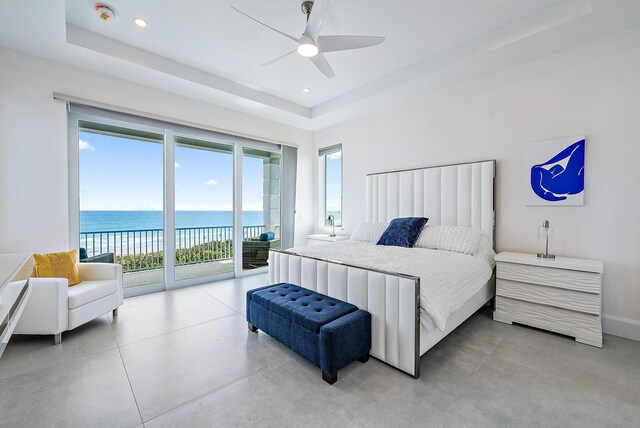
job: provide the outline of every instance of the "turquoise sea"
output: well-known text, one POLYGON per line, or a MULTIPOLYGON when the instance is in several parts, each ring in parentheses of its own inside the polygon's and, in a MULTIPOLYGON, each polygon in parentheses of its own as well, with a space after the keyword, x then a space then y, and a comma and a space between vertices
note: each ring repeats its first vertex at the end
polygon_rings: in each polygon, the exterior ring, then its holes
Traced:
MULTIPOLYGON (((121 231, 134 230, 163 229, 163 211, 80 211, 80 233, 91 232, 121 231)), ((233 226, 233 211, 176 211, 176 228, 208 227, 219 226, 233 226)), ((243 226, 258 226, 263 224, 263 211, 243 211, 243 226)))

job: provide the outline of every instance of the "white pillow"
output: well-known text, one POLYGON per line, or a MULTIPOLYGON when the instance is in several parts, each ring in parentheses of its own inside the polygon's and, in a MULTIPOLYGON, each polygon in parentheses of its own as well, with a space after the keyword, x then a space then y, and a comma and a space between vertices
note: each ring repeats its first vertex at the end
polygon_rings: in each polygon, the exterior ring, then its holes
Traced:
POLYGON ((351 240, 356 241, 372 242, 377 243, 381 236, 388 226, 389 223, 379 222, 370 222, 368 223, 362 223, 357 226, 353 232, 350 238, 351 240))
POLYGON ((418 247, 450 251, 473 255, 477 253, 480 242, 484 235, 480 230, 462 226, 455 226, 437 225, 433 226, 427 225, 423 230, 414 247, 418 247))
POLYGON ((483 236, 479 244, 477 252, 475 255, 477 257, 484 257, 492 268, 495 267, 495 263, 494 258, 496 254, 493 249, 491 244, 486 236, 483 236))

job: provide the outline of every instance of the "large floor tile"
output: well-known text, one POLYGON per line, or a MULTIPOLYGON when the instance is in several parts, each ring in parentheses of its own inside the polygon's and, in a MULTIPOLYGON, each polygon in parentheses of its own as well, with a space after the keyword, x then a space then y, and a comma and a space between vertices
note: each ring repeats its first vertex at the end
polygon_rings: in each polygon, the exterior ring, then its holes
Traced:
POLYGON ((433 388, 437 389, 450 396, 456 396, 460 394, 470 379, 490 356, 480 351, 449 341, 445 338, 420 357, 420 382, 424 382, 433 388))
POLYGON ((164 300, 168 298, 175 298, 182 295, 196 293, 200 291, 197 287, 193 286, 189 287, 186 287, 173 290, 152 293, 136 296, 134 296, 125 298, 123 304, 120 308, 127 308, 138 305, 150 303, 156 301, 164 300))
POLYGON ((434 419, 455 397, 437 388, 424 377, 416 379, 375 359, 371 358, 366 364, 353 363, 339 372, 339 382, 346 380, 357 385, 359 389, 380 403, 382 408, 391 408, 402 415, 413 425, 420 425, 434 419))
POLYGON ((268 284, 267 274, 260 274, 251 276, 218 282, 200 286, 201 289, 238 312, 245 313, 246 309, 246 292, 251 289, 262 287, 268 284))
POLYGON ((453 331, 447 337, 448 340, 485 353, 491 354, 500 343, 505 335, 509 334, 514 327, 503 323, 497 322, 492 320, 493 309, 489 307, 483 307, 477 312, 453 331))
POLYGON ((132 427, 140 424, 141 420, 118 350, 112 349, 77 360, 0 380, 0 425, 7 427, 132 427))
POLYGON ((102 316, 62 335, 64 341, 59 345, 54 345, 53 335, 13 335, 11 340, 0 360, 0 379, 25 373, 31 371, 64 363, 68 363, 93 353, 99 352, 116 347, 116 342, 110 325, 107 316, 102 316))
POLYGON ((138 341, 234 314, 233 310, 203 291, 195 289, 195 291, 185 292, 156 293, 160 296, 154 298, 147 302, 130 306, 124 306, 120 308, 118 317, 110 317, 118 345, 125 345, 138 341))
POLYGON ((264 334, 256 334, 248 331, 246 322, 240 314, 231 316, 124 346, 120 348, 142 416, 145 421, 231 382, 255 372, 281 359, 290 355, 287 349, 264 334))
POLYGON ((349 377, 341 378, 333 385, 326 384, 321 378, 317 368, 298 357, 294 357, 239 380, 146 423, 146 427, 190 427, 225 426, 242 427, 246 426, 285 427, 303 426, 308 427, 340 427, 351 426, 374 427, 381 426, 390 427, 411 425, 409 421, 381 397, 380 402, 366 391, 357 386, 349 377))
POLYGON ((640 418, 640 408, 594 391, 587 391, 579 386, 558 377, 525 367, 519 364, 498 358, 492 358, 487 361, 470 381, 464 393, 451 404, 445 413, 442 425, 455 427, 462 426, 487 426, 500 427, 523 426, 566 427, 637 427, 637 423, 640 418))
POLYGON ((55 347, 50 336, 14 336, 0 362, 0 426, 139 426, 144 418, 147 426, 209 427, 214 426, 413 426, 447 427, 544 426, 616 427, 637 426, 640 415, 640 342, 605 335, 603 349, 583 345, 563 336, 521 326, 493 322, 490 308, 483 308, 420 359, 421 376, 417 380, 372 358, 365 364, 355 362, 339 371, 338 382, 331 386, 322 381, 319 369, 261 332, 249 333, 243 316, 246 290, 265 285, 266 275, 259 275, 126 299, 117 319, 107 315, 63 335, 63 344, 55 347))
POLYGON ((495 350, 493 355, 555 376, 578 385, 587 390, 596 390, 608 396, 612 396, 631 404, 640 405, 640 343, 617 337, 605 335, 603 349, 575 342, 572 338, 522 326, 514 326, 517 330, 505 337, 495 350))

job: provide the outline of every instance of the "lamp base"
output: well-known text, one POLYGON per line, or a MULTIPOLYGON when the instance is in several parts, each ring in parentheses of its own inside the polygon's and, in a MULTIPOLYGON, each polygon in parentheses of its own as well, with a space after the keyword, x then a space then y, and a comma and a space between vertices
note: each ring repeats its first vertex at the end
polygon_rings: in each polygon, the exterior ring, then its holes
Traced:
POLYGON ((555 259, 555 255, 551 254, 537 253, 537 257, 539 258, 546 259, 555 259))

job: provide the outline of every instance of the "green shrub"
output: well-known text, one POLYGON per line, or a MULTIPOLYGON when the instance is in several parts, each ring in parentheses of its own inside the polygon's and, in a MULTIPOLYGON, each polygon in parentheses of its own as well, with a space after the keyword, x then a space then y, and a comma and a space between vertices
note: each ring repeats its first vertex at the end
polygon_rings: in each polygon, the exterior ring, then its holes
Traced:
MULTIPOLYGON (((228 259, 232 257, 232 240, 214 241, 176 250, 176 257, 175 264, 178 266, 211 261, 228 259)), ((123 268, 123 272, 128 272, 152 269, 162 268, 164 264, 164 254, 163 251, 141 254, 132 254, 120 256, 116 254, 114 262, 122 264, 123 268)))

